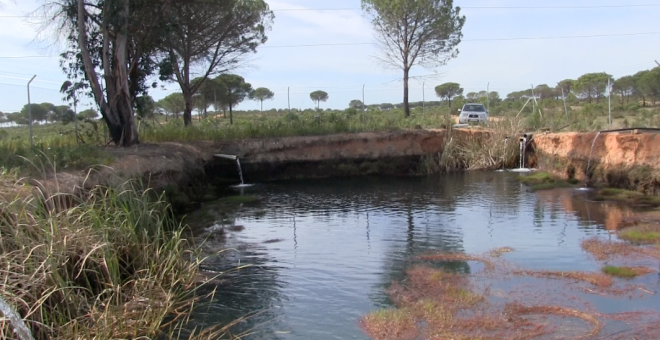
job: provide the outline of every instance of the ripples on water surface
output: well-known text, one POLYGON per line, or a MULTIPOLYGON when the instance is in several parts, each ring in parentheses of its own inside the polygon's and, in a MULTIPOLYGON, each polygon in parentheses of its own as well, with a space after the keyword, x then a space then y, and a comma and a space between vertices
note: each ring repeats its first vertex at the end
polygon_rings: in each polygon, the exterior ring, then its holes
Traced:
MULTIPOLYGON (((468 173, 425 178, 365 178, 297 181, 258 185, 245 193, 264 198, 260 204, 243 207, 236 214, 234 224, 246 227, 241 231, 228 231, 225 247, 234 249, 210 260, 206 265, 207 269, 223 271, 239 264, 251 264, 248 268, 226 275, 214 302, 197 318, 208 323, 222 323, 252 313, 259 313, 240 326, 240 330, 254 329, 250 339, 367 339, 359 327, 359 318, 376 309, 391 306, 385 290, 393 281, 401 281, 416 255, 437 251, 479 254, 498 247, 513 247, 515 251, 502 256, 517 266, 529 269, 598 271, 601 264, 589 258, 579 247, 583 239, 597 235, 608 237, 607 227, 617 223, 620 214, 609 216, 605 205, 586 201, 584 194, 566 189, 532 193, 516 180, 516 175, 504 173, 468 173)), ((658 298, 610 300, 591 296, 587 300, 606 313, 635 309, 656 308, 660 303, 658 298)), ((456 264, 458 270, 473 272, 479 269, 480 264, 465 262, 456 264)), ((653 274, 642 279, 658 285, 658 276, 653 274)), ((215 210, 211 203, 204 210, 215 210)))

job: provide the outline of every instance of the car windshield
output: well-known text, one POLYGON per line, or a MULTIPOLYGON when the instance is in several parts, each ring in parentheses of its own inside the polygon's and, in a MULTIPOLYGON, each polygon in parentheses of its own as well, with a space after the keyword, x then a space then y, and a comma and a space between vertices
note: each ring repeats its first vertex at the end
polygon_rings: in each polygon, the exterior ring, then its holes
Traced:
POLYGON ((484 106, 482 105, 465 105, 464 110, 462 111, 473 112, 485 112, 486 110, 484 106))

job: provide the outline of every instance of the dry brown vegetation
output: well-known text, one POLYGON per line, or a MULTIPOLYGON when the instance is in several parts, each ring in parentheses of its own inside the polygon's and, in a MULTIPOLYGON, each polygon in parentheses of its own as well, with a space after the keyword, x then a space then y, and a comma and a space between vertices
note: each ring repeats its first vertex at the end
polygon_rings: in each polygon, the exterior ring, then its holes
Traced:
POLYGON ((515 302, 499 306, 489 303, 485 295, 488 290, 481 292, 472 284, 470 276, 448 272, 438 269, 418 265, 407 272, 407 277, 402 283, 394 283, 388 292, 398 309, 387 309, 374 312, 364 317, 361 322, 364 331, 375 340, 395 339, 533 339, 539 336, 555 333, 556 329, 543 318, 537 317, 553 315, 562 318, 575 318, 583 320, 591 325, 591 329, 585 334, 578 337, 580 339, 592 336, 601 331, 602 323, 594 314, 567 307, 544 305, 528 306, 515 302))
POLYGON ((545 278, 562 279, 573 280, 588 283, 598 287, 605 288, 613 286, 613 280, 608 276, 601 273, 594 273, 570 271, 569 272, 553 271, 515 271, 514 274, 524 276, 531 276, 539 278, 545 278))
POLYGON ((582 241, 582 248, 597 259, 602 261, 619 258, 653 258, 660 259, 660 248, 654 247, 641 247, 625 242, 605 241, 596 237, 582 241))
MULTIPOLYGON (((360 323, 367 335, 376 340, 391 339, 436 339, 440 340, 461 339, 517 339, 521 340, 543 338, 589 339, 602 334, 605 319, 624 321, 630 326, 631 332, 626 331, 625 335, 636 334, 654 334, 653 324, 660 323, 660 314, 636 312, 615 314, 611 316, 601 314, 587 304, 580 308, 580 299, 571 292, 574 288, 607 296, 619 296, 642 288, 635 286, 618 287, 610 276, 600 273, 569 271, 565 272, 553 271, 510 270, 510 266, 503 262, 494 263, 481 256, 453 253, 437 253, 417 257, 426 264, 411 267, 406 273, 406 278, 399 282, 393 282, 387 292, 396 307, 373 312, 363 318, 360 323), (513 287, 510 291, 492 292, 489 285, 477 285, 475 280, 484 281, 480 273, 466 274, 456 273, 432 267, 433 262, 453 262, 457 261, 477 261, 485 264, 485 270, 500 279, 509 279, 509 275, 558 280, 547 286, 547 281, 539 281, 529 286, 513 287), (593 286, 596 291, 580 286, 571 286, 573 282, 586 283, 593 286), (553 287, 561 292, 546 296, 547 287, 553 287), (565 324, 566 319, 579 320, 565 324), (496 296, 497 300, 490 299, 496 296)), ((498 256, 513 249, 506 247, 487 252, 492 256, 498 256)), ((641 272, 649 268, 636 268, 641 272)))
MULTIPOLYGON (((0 294, 25 322, 36 339, 117 339, 154 338, 160 336, 176 337, 173 332, 185 323, 197 299, 195 292, 198 285, 198 261, 192 246, 185 237, 181 227, 173 219, 168 205, 152 191, 141 190, 135 182, 126 182, 116 187, 98 187, 76 196, 41 190, 26 196, 0 197, 0 294), (62 198, 66 198, 67 206, 48 203, 63 202, 62 198)), ((0 323, 0 338, 14 338, 9 318, 1 318, 0 323)), ((217 335, 225 329, 205 329, 204 334, 217 335)))

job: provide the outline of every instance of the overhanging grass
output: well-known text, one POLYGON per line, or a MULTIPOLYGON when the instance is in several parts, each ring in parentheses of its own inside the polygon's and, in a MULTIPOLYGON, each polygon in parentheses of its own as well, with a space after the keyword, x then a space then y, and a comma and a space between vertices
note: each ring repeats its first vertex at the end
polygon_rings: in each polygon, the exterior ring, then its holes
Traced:
MULTIPOLYGON (((174 220, 167 204, 148 190, 142 190, 131 181, 112 188, 97 187, 81 196, 76 196, 43 190, 29 197, 10 201, 0 199, 0 266, 5 269, 0 272, 0 293, 26 321, 37 339, 102 339, 156 337, 167 332, 185 319, 193 304, 199 263, 185 259, 196 258, 180 227, 174 220)), ((11 327, 5 318, 0 323, 0 338, 13 337, 11 327)))

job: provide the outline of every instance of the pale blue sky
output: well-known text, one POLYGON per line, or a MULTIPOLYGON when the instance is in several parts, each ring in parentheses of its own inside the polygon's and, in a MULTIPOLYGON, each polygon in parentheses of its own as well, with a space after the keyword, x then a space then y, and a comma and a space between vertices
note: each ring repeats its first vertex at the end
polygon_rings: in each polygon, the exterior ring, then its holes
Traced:
MULTIPOLYGON (((426 79, 426 100, 437 100, 432 88, 446 81, 458 82, 469 92, 485 90, 490 81, 490 90, 497 91, 503 96, 510 92, 545 83, 552 86, 562 79, 575 78, 587 72, 607 72, 618 77, 655 67, 654 59, 660 59, 660 31, 656 21, 660 16, 660 0, 613 1, 609 0, 534 1, 526 0, 455 0, 455 5, 461 6, 467 18, 459 56, 438 70, 414 69, 413 75, 438 74, 426 79), (563 39, 499 40, 480 40, 490 39, 585 36, 658 32, 642 35, 563 39), (651 5, 634 7, 516 9, 505 7, 567 6, 616 6, 651 5)), ((297 108, 308 108, 313 106, 308 93, 318 89, 328 91, 330 98, 322 107, 345 108, 350 100, 362 98, 362 85, 366 85, 366 104, 402 101, 401 72, 382 68, 372 57, 378 52, 370 45, 282 48, 289 45, 370 43, 374 40, 369 20, 361 13, 359 0, 267 0, 276 16, 268 43, 252 56, 250 67, 236 71, 255 87, 267 87, 275 92, 275 99, 264 103, 264 108, 287 108, 287 87, 291 86, 291 106, 297 108), (325 9, 329 8, 352 9, 344 11, 277 11, 281 9, 325 9)), ((58 88, 66 78, 59 68, 58 58, 1 58, 16 56, 57 55, 59 51, 47 38, 35 41, 37 27, 23 18, 11 18, 6 16, 20 16, 35 10, 40 0, 18 0, 0 10, 0 112, 18 111, 27 101, 25 85, 33 73, 39 75, 32 86, 32 101, 62 103, 58 88)), ((422 100, 422 82, 411 80, 411 101, 422 100)), ((171 83, 150 93, 157 100, 179 88, 171 83)), ((258 109, 258 102, 244 102, 238 109, 258 109)))

